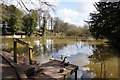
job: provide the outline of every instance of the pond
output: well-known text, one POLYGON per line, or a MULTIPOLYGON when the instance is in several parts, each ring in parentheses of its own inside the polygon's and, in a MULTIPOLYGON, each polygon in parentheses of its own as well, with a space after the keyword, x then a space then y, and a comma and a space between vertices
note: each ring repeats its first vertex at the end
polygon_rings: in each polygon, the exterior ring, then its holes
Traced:
MULTIPOLYGON (((37 63, 41 64, 46 62, 50 60, 48 59, 52 57, 52 56, 56 59, 61 60, 60 57, 62 55, 67 58, 66 62, 68 62, 68 60, 71 64, 78 65, 79 67, 78 74, 78 78, 118 78, 118 55, 117 51, 113 48, 106 44, 105 44, 103 40, 94 40, 93 38, 83 37, 76 38, 74 37, 64 37, 60 38, 54 37, 27 37, 25 38, 20 38, 20 40, 24 41, 30 44, 34 49, 33 60, 37 61, 37 63)), ((11 51, 13 48, 13 43, 12 38, 2 38, 2 49, 7 49, 5 50, 11 51)), ((17 49, 17 53, 21 56, 28 56, 28 50, 25 46, 18 44, 17 49)), ((69 77, 69 78, 73 78, 74 74, 69 77)))

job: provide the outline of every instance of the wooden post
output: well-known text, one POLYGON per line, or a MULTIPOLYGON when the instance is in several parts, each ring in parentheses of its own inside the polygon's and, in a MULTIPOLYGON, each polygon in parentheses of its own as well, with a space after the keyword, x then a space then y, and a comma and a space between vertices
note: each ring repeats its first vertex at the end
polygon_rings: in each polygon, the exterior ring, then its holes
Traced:
POLYGON ((75 80, 77 80, 77 75, 78 65, 75 71, 75 80))
POLYGON ((102 78, 102 64, 104 63, 101 63, 101 69, 100 78, 102 78))
POLYGON ((63 80, 67 80, 66 79, 65 75, 66 76, 65 74, 63 80))
POLYGON ((32 50, 33 49, 29 48, 29 60, 30 66, 32 63, 32 50))
POLYGON ((17 51, 16 53, 17 47, 17 43, 14 39, 14 62, 18 63, 17 62, 17 51))
POLYGON ((77 69, 75 72, 75 80, 77 80, 77 69))

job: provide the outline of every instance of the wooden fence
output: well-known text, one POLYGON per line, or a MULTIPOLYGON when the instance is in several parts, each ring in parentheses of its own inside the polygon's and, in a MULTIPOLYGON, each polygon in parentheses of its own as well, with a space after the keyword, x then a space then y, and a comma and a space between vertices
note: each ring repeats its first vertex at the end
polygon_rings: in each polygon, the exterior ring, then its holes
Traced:
POLYGON ((16 38, 13 39, 14 49, 14 62, 18 63, 17 62, 17 51, 16 53, 17 47, 17 43, 24 45, 29 48, 29 63, 32 64, 32 54, 33 50, 32 46, 31 46, 27 43, 16 38))

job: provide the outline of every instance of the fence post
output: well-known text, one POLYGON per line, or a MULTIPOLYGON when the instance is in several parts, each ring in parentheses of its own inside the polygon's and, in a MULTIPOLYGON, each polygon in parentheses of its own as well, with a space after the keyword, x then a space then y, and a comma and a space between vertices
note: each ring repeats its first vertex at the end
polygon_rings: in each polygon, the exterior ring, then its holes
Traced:
POLYGON ((32 50, 33 49, 29 48, 29 60, 30 66, 32 63, 32 50))
POLYGON ((77 73, 78 67, 77 65, 75 72, 75 80, 77 80, 77 73))
POLYGON ((17 43, 14 38, 14 62, 18 63, 17 62, 17 52, 16 51, 17 47, 17 43))

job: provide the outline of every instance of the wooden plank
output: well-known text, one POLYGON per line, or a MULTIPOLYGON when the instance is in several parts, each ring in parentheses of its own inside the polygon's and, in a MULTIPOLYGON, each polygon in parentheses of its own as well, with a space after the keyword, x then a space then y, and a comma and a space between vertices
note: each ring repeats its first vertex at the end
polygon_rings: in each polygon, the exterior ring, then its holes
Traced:
POLYGON ((60 69, 64 68, 63 65, 62 67, 61 61, 55 60, 51 60, 53 61, 50 61, 41 65, 40 67, 43 68, 43 73, 53 78, 58 79, 58 78, 63 79, 68 77, 72 74, 77 71, 78 67, 78 66, 70 64, 69 65, 65 67, 66 70, 63 71, 65 72, 60 73, 60 71, 59 73, 60 69))
POLYGON ((14 42, 15 41, 23 45, 29 45, 29 44, 16 38, 14 38, 14 42))
POLYGON ((33 50, 33 47, 31 46, 27 43, 16 38, 14 38, 14 41, 18 42, 20 44, 24 45, 33 50))
MULTIPOLYGON (((15 61, 10 58, 10 56, 8 57, 9 54, 7 53, 7 56, 5 51, 5 55, 3 51, 1 55, 15 70, 16 71, 16 74, 18 76, 18 78, 20 78, 20 80, 22 80, 23 78, 27 78, 26 74, 24 73, 24 71, 22 71, 24 68, 22 68, 23 67, 13 61, 15 61), (22 69, 21 68, 22 68, 22 69)), ((12 56, 11 56, 12 57, 12 56)))
POLYGON ((17 75, 20 79, 21 80, 25 79, 23 78, 27 79, 27 76, 25 75, 29 75, 34 74, 35 68, 34 66, 26 64, 27 63, 15 63, 12 57, 14 56, 10 55, 10 53, 5 52, 1 52, 3 53, 0 53, 0 57, 1 56, 14 68, 17 74, 17 75))
MULTIPOLYGON (((67 74, 65 76, 66 79, 68 77, 78 70, 78 66, 74 67, 76 68, 70 70, 70 72, 67 72, 67 74)), ((72 65, 72 64, 71 63, 71 65, 72 65)))

